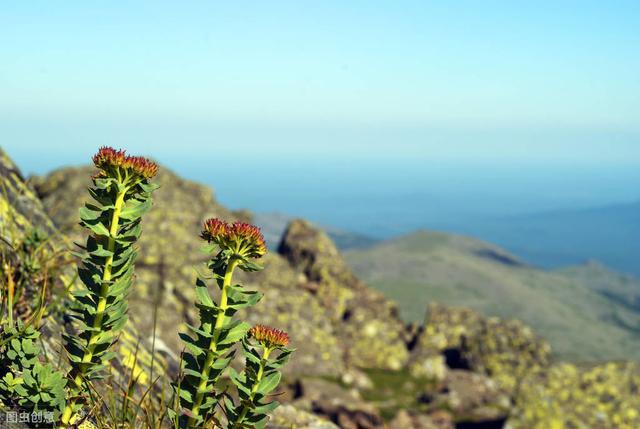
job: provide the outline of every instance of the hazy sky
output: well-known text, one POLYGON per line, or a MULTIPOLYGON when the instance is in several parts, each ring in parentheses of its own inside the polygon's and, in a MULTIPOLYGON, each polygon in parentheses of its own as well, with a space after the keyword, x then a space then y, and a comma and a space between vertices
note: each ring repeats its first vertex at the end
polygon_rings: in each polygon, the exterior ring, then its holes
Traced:
POLYGON ((309 157, 345 158, 478 160, 640 164, 640 1, 439 1, 331 1, 313 2, 121 1, 4 1, 0 13, 0 128, 2 143, 26 170, 41 171, 47 167, 86 160, 99 144, 109 144, 151 154, 168 163, 177 158, 235 156, 251 150, 268 156, 299 160, 309 157))

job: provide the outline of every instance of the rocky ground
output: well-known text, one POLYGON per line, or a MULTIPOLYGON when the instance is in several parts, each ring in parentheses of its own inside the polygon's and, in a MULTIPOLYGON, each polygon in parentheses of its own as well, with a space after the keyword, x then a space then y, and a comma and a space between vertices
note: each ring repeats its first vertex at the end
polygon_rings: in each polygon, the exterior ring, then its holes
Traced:
MULTIPOLYGON (((246 316, 251 322, 270 324, 287 330, 297 351, 286 371, 280 401, 288 404, 275 411, 270 424, 272 428, 416 428, 523 428, 640 428, 640 368, 634 363, 611 363, 587 367, 552 362, 550 347, 523 323, 489 318, 470 310, 431 304, 423 324, 406 325, 400 320, 396 305, 364 284, 353 274, 328 236, 304 220, 291 221, 279 245, 264 259, 265 271, 244 277, 244 283, 265 293, 265 299, 246 316)), ((151 383, 150 365, 156 373, 174 374, 180 352, 177 333, 184 330, 184 322, 193 321, 193 283, 204 256, 198 250, 202 243, 198 236, 203 219, 210 217, 251 220, 251 213, 230 211, 216 202, 211 188, 182 179, 164 168, 158 178, 161 188, 154 194, 154 207, 144 220, 135 284, 130 306, 131 326, 120 343, 118 366, 135 370, 142 382, 151 383), (137 359, 131 359, 137 344, 137 359)), ((47 254, 53 268, 32 283, 22 298, 27 304, 46 277, 52 290, 47 339, 51 353, 58 351, 56 326, 64 322, 64 288, 73 283, 73 261, 66 250, 81 240, 77 210, 85 200, 92 168, 69 168, 26 181, 5 153, 0 153, 0 174, 3 191, 0 197, 0 223, 3 242, 2 260, 21 261, 20 246, 36 227, 49 237, 47 254)))

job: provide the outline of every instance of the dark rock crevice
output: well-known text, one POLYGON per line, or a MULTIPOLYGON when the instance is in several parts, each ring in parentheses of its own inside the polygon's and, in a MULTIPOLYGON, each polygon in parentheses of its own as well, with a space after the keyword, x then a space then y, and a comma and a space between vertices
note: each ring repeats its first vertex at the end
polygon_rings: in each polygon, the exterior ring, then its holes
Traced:
POLYGON ((491 420, 477 422, 460 422, 455 424, 455 429, 504 429, 506 422, 506 418, 501 419, 491 420))

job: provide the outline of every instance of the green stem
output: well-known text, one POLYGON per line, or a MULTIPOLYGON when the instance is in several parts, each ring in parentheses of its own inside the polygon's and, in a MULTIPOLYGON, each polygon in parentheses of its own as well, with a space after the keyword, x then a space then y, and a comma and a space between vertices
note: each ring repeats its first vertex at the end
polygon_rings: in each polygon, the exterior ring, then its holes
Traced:
MULTIPOLYGON (((252 403, 255 397, 255 394, 262 379, 265 365, 272 350, 269 348, 265 347, 262 358, 260 362, 258 371, 253 385, 251 391, 249 398, 249 402, 252 403)), ((247 414, 250 409, 250 407, 245 403, 242 408, 241 412, 238 418, 234 424, 233 429, 239 428, 245 418, 247 414)))
POLYGON ((5 264, 6 271, 7 277, 7 298, 8 316, 9 326, 13 329, 13 306, 15 290, 15 284, 13 278, 12 270, 10 264, 5 264))
POLYGON ((212 365, 217 354, 217 344, 221 330, 225 325, 228 296, 227 297, 228 288, 231 284, 234 270, 240 261, 232 257, 225 271, 221 293, 220 302, 217 313, 215 325, 213 329, 213 336, 210 342, 200 379, 194 402, 191 411, 191 416, 188 420, 187 427, 195 427, 196 418, 199 414, 199 409, 202 403, 204 396, 207 392, 207 387, 209 380, 209 373, 212 365))
MULTIPOLYGON (((84 354, 81 363, 86 364, 91 362, 102 324, 106 307, 110 282, 112 273, 113 257, 113 253, 115 250, 115 237, 118 233, 120 216, 122 210, 127 189, 125 188, 118 193, 113 210, 107 244, 107 249, 112 254, 106 258, 103 273, 100 294, 96 310, 96 314, 92 326, 95 330, 92 331, 87 344, 87 349, 84 354)), ((76 401, 75 399, 71 399, 65 408, 61 418, 61 428, 66 428, 70 423, 76 401)), ((74 385, 81 391, 83 376, 83 370, 80 368, 74 378, 74 385)))

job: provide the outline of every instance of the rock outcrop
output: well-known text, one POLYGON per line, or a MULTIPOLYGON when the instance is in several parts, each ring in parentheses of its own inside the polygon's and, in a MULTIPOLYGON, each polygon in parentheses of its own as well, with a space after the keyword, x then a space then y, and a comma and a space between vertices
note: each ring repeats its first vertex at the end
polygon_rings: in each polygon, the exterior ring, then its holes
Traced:
POLYGON ((289 225, 283 237, 278 250, 290 263, 293 268, 304 275, 307 281, 305 288, 315 295, 335 325, 335 330, 347 354, 347 362, 355 366, 399 370, 404 366, 408 358, 404 334, 405 328, 398 316, 398 310, 394 303, 362 283, 352 272, 329 237, 323 232, 304 220, 294 220, 289 225))
POLYGON ((55 229, 52 223, 35 191, 25 180, 17 167, 4 151, 0 147, 0 225, 5 240, 18 239, 31 229, 38 228, 48 234, 54 233, 55 229))
POLYGON ((466 369, 491 377, 503 391, 511 396, 515 395, 518 387, 528 376, 549 367, 551 350, 549 345, 535 334, 530 328, 515 320, 504 321, 497 318, 487 318, 470 309, 445 307, 434 303, 429 306, 425 323, 413 349, 409 367, 412 375, 443 379, 447 368, 466 369))
POLYGON ((383 427, 384 422, 377 408, 363 400, 358 389, 347 389, 335 383, 319 379, 309 379, 301 382, 296 386, 300 397, 292 402, 297 407, 325 417, 345 429, 375 429, 383 427))
POLYGON ((564 363, 555 365, 545 372, 539 374, 531 381, 521 386, 517 403, 505 428, 510 429, 584 428, 597 429, 634 429, 640 427, 640 363, 609 363, 586 367, 579 367, 572 364, 564 363))
POLYGON ((339 429, 336 425, 327 420, 318 417, 310 413, 298 409, 290 405, 282 405, 274 411, 268 424, 267 425, 267 429, 339 429))

